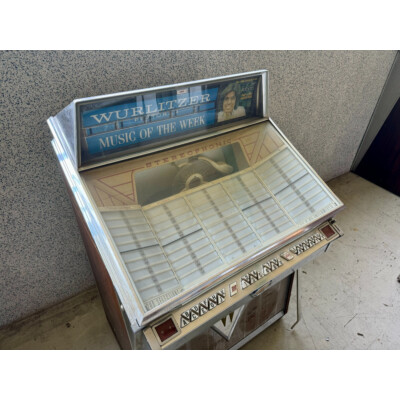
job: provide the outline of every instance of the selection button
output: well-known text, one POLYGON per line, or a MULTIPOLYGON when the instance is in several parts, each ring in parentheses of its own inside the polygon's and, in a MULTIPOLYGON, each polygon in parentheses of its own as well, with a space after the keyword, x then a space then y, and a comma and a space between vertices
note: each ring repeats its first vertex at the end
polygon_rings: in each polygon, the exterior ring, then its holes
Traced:
POLYGON ((291 261, 294 257, 292 254, 287 251, 284 251, 284 252, 279 255, 283 258, 283 259, 287 261, 291 261))
POLYGON ((234 282, 229 285, 230 293, 230 295, 231 297, 237 294, 238 293, 237 282, 234 282))

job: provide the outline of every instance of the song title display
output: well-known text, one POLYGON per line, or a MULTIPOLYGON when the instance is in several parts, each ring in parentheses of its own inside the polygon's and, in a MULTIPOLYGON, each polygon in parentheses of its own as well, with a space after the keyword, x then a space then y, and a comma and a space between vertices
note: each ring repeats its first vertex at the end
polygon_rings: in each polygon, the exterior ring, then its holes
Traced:
POLYGON ((107 104, 105 100, 80 106, 81 159, 82 163, 88 162, 110 154, 114 156, 118 153, 125 154, 131 151, 146 149, 155 145, 159 146, 164 141, 173 141, 181 139, 230 122, 257 116, 257 91, 260 80, 259 76, 245 79, 238 79, 219 83, 191 86, 166 91, 138 94, 119 102, 114 98, 107 104))

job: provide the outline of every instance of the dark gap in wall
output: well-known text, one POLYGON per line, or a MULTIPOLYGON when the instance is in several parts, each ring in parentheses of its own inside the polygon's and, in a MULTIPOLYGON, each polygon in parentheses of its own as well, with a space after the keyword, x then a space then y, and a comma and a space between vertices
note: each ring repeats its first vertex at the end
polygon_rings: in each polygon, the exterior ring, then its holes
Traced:
POLYGON ((366 153, 358 166, 354 172, 364 178, 397 195, 400 196, 400 99, 398 99, 395 105, 366 153))

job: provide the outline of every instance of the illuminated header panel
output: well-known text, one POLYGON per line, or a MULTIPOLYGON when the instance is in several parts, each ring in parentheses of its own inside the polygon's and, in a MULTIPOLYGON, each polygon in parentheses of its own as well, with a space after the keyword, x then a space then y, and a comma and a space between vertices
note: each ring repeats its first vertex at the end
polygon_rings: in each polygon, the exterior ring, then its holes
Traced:
POLYGON ((267 116, 266 107, 267 71, 258 71, 251 73, 234 75, 227 77, 181 84, 79 100, 75 100, 78 138, 77 149, 78 166, 84 169, 123 157, 129 158, 172 146, 190 139, 190 141, 213 135, 217 132, 238 123, 242 124, 248 121, 267 116))

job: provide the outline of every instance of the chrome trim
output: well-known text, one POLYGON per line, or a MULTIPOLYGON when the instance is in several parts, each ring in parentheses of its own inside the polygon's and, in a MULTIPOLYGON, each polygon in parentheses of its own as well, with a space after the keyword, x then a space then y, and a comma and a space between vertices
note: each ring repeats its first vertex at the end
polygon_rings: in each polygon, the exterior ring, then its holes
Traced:
POLYGON ((300 278, 301 266, 296 272, 296 313, 297 317, 295 322, 290 328, 290 330, 293 330, 295 326, 299 323, 302 318, 301 302, 300 289, 300 278))
POLYGON ((251 291, 250 296, 254 298, 259 296, 264 293, 268 288, 269 290, 270 284, 271 286, 272 281, 268 281, 262 286, 258 288, 252 292, 251 291))
MULTIPOLYGON (((78 125, 74 124, 74 139, 75 137, 74 144, 74 148, 75 154, 78 154, 79 151, 79 156, 77 159, 75 156, 75 163, 76 163, 75 167, 77 170, 81 162, 80 146, 78 150, 78 142, 77 137, 78 139, 78 133, 77 126, 78 125)), ((74 104, 73 109, 73 111, 74 121, 78 120, 77 119, 77 112, 75 104, 74 104)))
POLYGON ((51 117, 49 118, 48 118, 47 122, 50 127, 53 126, 55 131, 59 133, 58 137, 63 149, 65 150, 74 165, 76 162, 76 160, 74 160, 74 149, 71 149, 71 148, 67 139, 65 133, 56 117, 51 117))
POLYGON ((268 115, 269 107, 268 101, 269 95, 269 73, 266 69, 265 71, 262 75, 262 89, 263 87, 262 94, 262 100, 263 108, 262 113, 264 118, 268 118, 270 116, 268 115))
POLYGON ((164 85, 150 88, 140 89, 136 89, 131 91, 119 92, 105 95, 101 95, 90 97, 83 98, 74 100, 74 104, 78 105, 78 103, 82 104, 86 104, 91 102, 96 101, 113 98, 120 98, 120 99, 141 93, 148 93, 157 91, 183 87, 191 85, 199 85, 209 83, 222 82, 236 78, 257 76, 269 71, 262 69, 248 72, 229 75, 217 77, 185 82, 174 84, 164 85))

